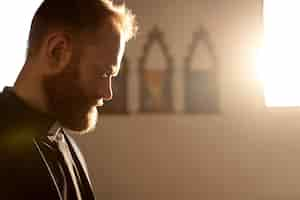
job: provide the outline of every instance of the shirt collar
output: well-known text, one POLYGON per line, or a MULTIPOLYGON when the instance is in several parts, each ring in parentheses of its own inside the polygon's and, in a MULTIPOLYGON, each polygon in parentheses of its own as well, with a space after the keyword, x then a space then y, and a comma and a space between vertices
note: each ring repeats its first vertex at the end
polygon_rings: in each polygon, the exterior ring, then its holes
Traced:
POLYGON ((50 128, 48 131, 48 138, 51 142, 56 141, 56 142, 62 140, 63 134, 63 128, 60 124, 59 122, 55 122, 50 128))

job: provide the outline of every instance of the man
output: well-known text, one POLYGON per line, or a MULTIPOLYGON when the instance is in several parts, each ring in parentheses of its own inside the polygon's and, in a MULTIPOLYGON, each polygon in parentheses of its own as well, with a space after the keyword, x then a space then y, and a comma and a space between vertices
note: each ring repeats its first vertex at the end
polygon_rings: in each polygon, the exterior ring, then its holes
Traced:
POLYGON ((125 6, 116 6, 107 0, 44 0, 33 18, 29 37, 26 61, 13 87, 6 87, 0 95, 0 199, 35 199, 68 200, 72 199, 91 200, 95 198, 85 163, 78 148, 68 132, 83 134, 94 129, 97 121, 98 112, 96 108, 112 98, 111 77, 115 77, 120 69, 120 64, 124 51, 125 44, 136 32, 137 27, 133 16, 125 6))

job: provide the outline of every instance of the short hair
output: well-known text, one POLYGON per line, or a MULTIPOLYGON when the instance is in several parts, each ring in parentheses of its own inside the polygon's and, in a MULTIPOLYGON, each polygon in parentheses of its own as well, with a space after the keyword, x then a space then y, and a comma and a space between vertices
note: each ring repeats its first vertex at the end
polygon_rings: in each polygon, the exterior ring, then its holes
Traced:
POLYGON ((124 36, 126 41, 127 41, 134 37, 137 31, 137 25, 135 17, 129 9, 123 4, 119 5, 115 5, 109 0, 44 0, 37 10, 32 20, 28 41, 27 53, 27 57, 35 56, 40 49, 44 38, 52 28, 57 28, 62 30, 75 36, 81 33, 86 32, 95 33, 104 24, 106 19, 112 18, 117 25, 117 27, 124 36))

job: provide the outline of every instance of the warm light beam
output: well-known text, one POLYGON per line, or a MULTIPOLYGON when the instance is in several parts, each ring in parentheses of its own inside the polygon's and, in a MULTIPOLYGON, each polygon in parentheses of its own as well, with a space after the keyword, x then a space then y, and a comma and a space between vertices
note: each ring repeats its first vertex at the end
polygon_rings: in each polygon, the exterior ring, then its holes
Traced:
POLYGON ((264 85, 265 102, 267 106, 280 106, 285 107, 300 106, 300 26, 299 22, 300 16, 300 1, 290 0, 264 0, 264 46, 260 53, 258 63, 258 70, 259 76, 264 85))
POLYGON ((1 28, 0 47, 0 53, 1 57, 0 62, 0 90, 1 92, 4 86, 11 86, 14 82, 25 61, 25 55, 28 35, 30 27, 31 19, 33 16, 35 11, 41 2, 43 0, 18 1, 20 0, 12 0, 8 1, 0 1, 0 24, 1 28))

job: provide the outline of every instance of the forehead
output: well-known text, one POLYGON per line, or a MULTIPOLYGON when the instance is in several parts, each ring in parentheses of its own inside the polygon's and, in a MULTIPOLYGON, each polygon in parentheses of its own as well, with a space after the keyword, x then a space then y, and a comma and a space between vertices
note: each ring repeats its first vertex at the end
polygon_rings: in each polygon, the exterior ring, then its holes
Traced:
MULTIPOLYGON (((81 55, 83 60, 82 61, 88 64, 88 63, 92 65, 105 67, 104 66, 111 68, 111 67, 115 66, 115 68, 119 68, 122 56, 124 52, 125 46, 125 42, 122 38, 122 36, 118 28, 110 21, 102 25, 104 26, 98 28, 97 33, 87 35, 81 39, 83 39, 81 55)), ((117 71, 120 69, 110 69, 113 71, 117 71)))
POLYGON ((102 48, 108 50, 106 51, 113 50, 118 50, 120 45, 121 38, 121 34, 116 25, 114 24, 112 20, 105 20, 104 24, 100 27, 98 29, 95 33, 91 34, 87 34, 84 38, 85 38, 85 44, 87 44, 87 46, 102 48))

